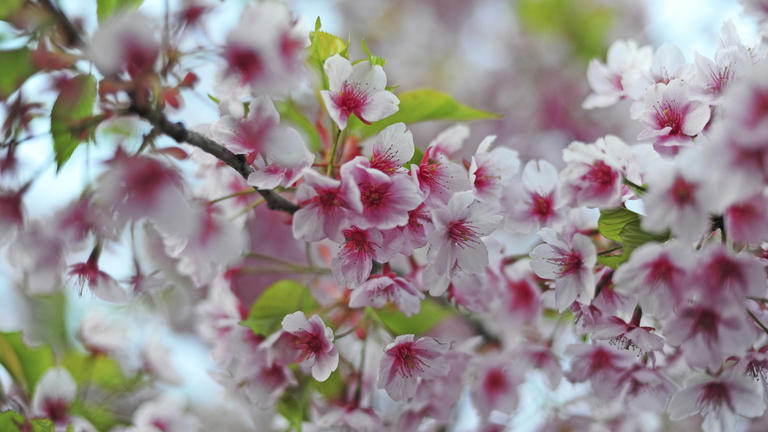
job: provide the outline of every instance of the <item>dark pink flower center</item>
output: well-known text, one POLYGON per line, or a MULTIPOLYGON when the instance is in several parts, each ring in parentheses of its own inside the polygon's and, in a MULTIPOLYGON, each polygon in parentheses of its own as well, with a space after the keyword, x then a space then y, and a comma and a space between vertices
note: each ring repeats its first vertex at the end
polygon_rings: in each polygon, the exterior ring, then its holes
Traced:
POLYGON ((746 288, 746 284, 745 277, 738 262, 734 261, 724 254, 719 254, 708 264, 707 281, 711 283, 718 288, 723 287, 730 287, 736 285, 746 288))
POLYGON ((654 107, 655 111, 655 119, 657 126, 661 129, 668 127, 672 129, 666 135, 673 136, 678 136, 682 134, 682 127, 685 114, 685 110, 675 101, 664 101, 654 107))
POLYGON ((238 74, 241 78, 242 83, 247 83, 252 81, 263 72, 264 66, 260 55, 251 48, 236 43, 228 45, 225 53, 225 57, 229 65, 231 71, 238 74))
POLYGON ((325 351, 325 344, 320 335, 302 330, 294 334, 295 338, 294 342, 296 346, 301 352, 302 358, 306 359, 312 356, 315 356, 325 351))
POLYGON ((453 222, 449 225, 447 235, 451 242, 459 247, 463 247, 473 242, 478 242, 478 235, 475 228, 463 219, 461 220, 453 222))
POLYGON ((390 148, 383 152, 378 151, 374 151, 370 161, 370 166, 389 175, 391 175, 397 171, 400 167, 400 165, 397 161, 394 152, 392 152, 390 148))
POLYGON ((702 334, 708 341, 712 341, 718 338, 718 329, 720 318, 717 313, 709 309, 694 309, 688 311, 684 314, 692 319, 693 323, 691 337, 698 333, 702 334))
POLYGON ((572 249, 567 255, 563 255, 557 260, 560 267, 558 272, 562 275, 574 274, 579 272, 583 266, 583 261, 580 253, 572 249))
POLYGON ((370 209, 377 210, 384 206, 389 196, 389 190, 391 185, 386 183, 378 185, 365 184, 359 185, 361 196, 361 202, 366 209, 370 209))
POLYGON ((364 123, 371 124, 363 118, 361 114, 362 110, 368 102, 369 96, 365 89, 354 85, 347 81, 345 81, 342 85, 340 92, 331 96, 333 102, 337 105, 341 112, 341 118, 347 118, 350 114, 354 114, 364 123))
POLYGON ((509 384, 505 375, 502 370, 498 369, 493 369, 487 373, 483 382, 483 388, 487 393, 491 395, 500 393, 504 391, 508 388, 509 384))
POLYGON ((699 396, 697 400, 697 405, 703 407, 718 408, 724 405, 728 407, 733 411, 735 411, 731 401, 730 393, 727 385, 719 382, 711 382, 702 386, 699 396))
POLYGON ((682 270, 673 265, 667 256, 663 256, 650 263, 646 280, 647 283, 652 286, 656 286, 660 284, 669 284, 673 279, 677 273, 681 273, 682 270))
POLYGON ((586 175, 587 180, 602 187, 607 187, 613 185, 617 177, 617 173, 609 166, 602 161, 597 161, 592 166, 586 175))
POLYGON ((413 348, 413 342, 407 342, 397 345, 388 353, 394 357, 393 367, 404 377, 412 377, 415 370, 423 370, 423 365, 427 364, 419 357, 417 352, 413 348))
POLYGON ((531 196, 531 212, 543 225, 553 214, 553 203, 554 199, 553 192, 545 196, 542 196, 537 193, 533 193, 531 196))
POLYGON ((371 244, 368 240, 367 234, 362 230, 356 227, 351 228, 343 231, 346 243, 344 247, 346 249, 350 249, 359 253, 363 253, 369 255, 373 255, 373 249, 371 244))
MULTIPOLYGON (((236 128, 234 140, 237 145, 249 152, 261 152, 265 141, 268 137, 270 132, 275 125, 271 118, 256 118, 240 121, 236 128)), ((252 159, 249 163, 253 163, 252 159)))
POLYGON ((68 421, 68 413, 69 405, 66 401, 58 399, 45 399, 43 409, 48 418, 57 424, 58 424, 68 421))
POLYGON ((170 424, 166 420, 160 419, 156 419, 151 422, 152 426, 159 430, 161 432, 168 432, 170 429, 170 424))
POLYGON ((23 218, 21 210, 21 202, 22 204, 21 194, 17 193, 8 194, 0 195, 0 220, 15 225, 21 225, 23 221, 23 218))
POLYGON ((682 176, 677 176, 670 189, 669 192, 671 198, 674 203, 681 207, 693 204, 694 202, 694 196, 696 185, 687 181, 682 176))
POLYGON ((325 209, 330 209, 338 207, 342 205, 342 201, 339 196, 338 190, 334 189, 326 189, 322 190, 318 190, 316 198, 317 202, 325 209))

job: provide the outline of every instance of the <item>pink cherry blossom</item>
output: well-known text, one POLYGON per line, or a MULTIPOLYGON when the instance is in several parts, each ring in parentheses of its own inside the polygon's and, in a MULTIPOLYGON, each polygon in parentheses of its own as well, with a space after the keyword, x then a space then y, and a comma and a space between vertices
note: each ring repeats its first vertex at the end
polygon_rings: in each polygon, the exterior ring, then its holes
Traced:
POLYGON ((422 337, 415 340, 413 334, 397 336, 395 340, 384 348, 384 354, 379 365, 378 387, 383 388, 392 399, 398 401, 413 397, 416 393, 420 379, 427 380, 446 375, 449 371, 449 366, 443 358, 449 347, 430 337, 422 337))
POLYGON ((570 239, 564 239, 554 231, 550 229, 543 229, 540 234, 545 243, 538 246, 529 254, 532 258, 531 267, 538 276, 547 279, 555 280, 556 302, 558 310, 562 311, 569 307, 576 300, 585 304, 592 300, 595 287, 594 275, 592 270, 597 258, 595 246, 589 238, 581 234, 576 234, 570 239))
POLYGON ((370 274, 372 264, 374 260, 381 262, 387 262, 393 253, 389 245, 384 244, 384 238, 380 231, 373 229, 363 230, 356 226, 352 226, 342 231, 345 242, 338 254, 331 263, 332 273, 338 282, 356 286, 364 282, 370 274))
POLYGON ((63 426, 66 427, 70 420, 70 416, 69 411, 77 395, 77 387, 76 383, 69 372, 62 367, 51 367, 42 376, 36 386, 35 392, 31 404, 31 410, 33 416, 50 419, 57 427, 63 426))
POLYGON ((313 170, 307 170, 304 175, 304 180, 298 187, 296 196, 301 208, 294 214, 292 225, 294 237, 304 239, 308 241, 318 241, 325 237, 336 241, 341 240, 341 229, 346 222, 351 219, 353 214, 361 212, 362 208, 359 189, 351 176, 345 176, 338 180, 323 176, 313 170))
POLYGON ((480 200, 498 201, 504 188, 510 184, 513 177, 518 172, 520 164, 517 152, 506 147, 497 147, 491 150, 492 143, 496 140, 496 136, 487 136, 480 144, 475 154, 472 158, 469 170, 469 180, 473 184, 475 193, 480 200))
POLYGON ((675 420, 683 419, 698 413, 704 418, 702 429, 708 432, 719 431, 736 430, 737 426, 744 417, 750 418, 762 415, 765 409, 765 403, 759 392, 759 387, 748 378, 732 373, 727 372, 717 377, 701 376, 690 379, 684 388, 673 395, 668 408, 670 419, 675 420))
MULTIPOLYGON (((98 253, 92 253, 86 262, 77 263, 70 266, 69 274, 77 278, 77 285, 79 285, 79 293, 82 294, 84 288, 87 284, 89 289, 93 294, 102 299, 107 301, 116 302, 125 301, 128 297, 127 293, 118 283, 118 282, 107 273, 100 269, 98 263, 98 253)), ((101 248, 98 245, 94 252, 101 248)))
POLYGON ((600 398, 610 398, 618 395, 621 380, 624 374, 633 364, 632 359, 625 353, 601 345, 575 344, 566 347, 566 353, 572 357, 570 370, 566 372, 566 377, 572 382, 579 382, 590 381, 593 390, 600 398))
POLYGON ((404 165, 413 158, 414 148, 413 137, 411 131, 408 131, 404 123, 398 122, 387 127, 374 137, 368 140, 363 143, 363 154, 369 157, 370 167, 376 169, 389 175, 392 175, 397 172, 402 173, 407 173, 407 167, 404 165))
POLYGON ((505 355, 499 354, 485 359, 477 374, 477 380, 471 394, 475 406, 482 417, 486 417, 494 410, 505 412, 513 412, 518 405, 518 387, 523 380, 520 370, 513 366, 514 360, 505 355))
POLYGON ((411 176, 418 180, 419 187, 424 195, 425 202, 429 205, 444 204, 448 202, 453 194, 462 191, 472 189, 472 184, 469 179, 467 171, 461 166, 449 160, 447 156, 439 152, 437 147, 429 147, 425 152, 421 162, 418 166, 411 165, 411 176))
POLYGON ((672 394, 679 388, 661 369, 652 369, 637 365, 631 369, 619 379, 625 387, 624 397, 627 405, 631 406, 635 409, 645 411, 660 412, 664 411, 672 394))
POLYGON ((646 46, 640 47, 632 40, 627 41, 619 40, 610 45, 605 64, 596 59, 591 60, 587 72, 587 78, 593 93, 588 96, 582 105, 586 109, 590 109, 606 107, 613 105, 622 99, 628 96, 627 89, 633 87, 635 81, 642 78, 642 73, 649 68, 652 54, 650 47, 646 46))
POLYGON ((410 177, 404 174, 395 175, 391 177, 381 171, 366 166, 369 162, 363 157, 358 157, 344 164, 341 169, 341 177, 351 179, 357 186, 360 192, 360 201, 362 205, 362 209, 352 222, 361 228, 367 228, 388 229, 408 223, 408 211, 415 209, 422 201, 417 186, 410 177))
POLYGON ((133 78, 152 70, 159 55, 160 47, 156 37, 158 30, 151 27, 146 16, 136 12, 115 15, 94 33, 88 49, 89 57, 104 75, 111 75, 126 72, 133 78))
POLYGON ((764 193, 759 193, 743 201, 735 203, 727 208, 724 215, 725 229, 728 235, 735 243, 746 244, 756 244, 768 240, 768 199, 764 193))
POLYGON ((657 150, 662 151, 676 152, 677 146, 685 146, 690 145, 691 139, 701 133, 705 126, 710 121, 710 108, 705 104, 692 100, 686 86, 679 80, 674 80, 666 84, 660 83, 654 85, 647 90, 642 101, 636 102, 633 106, 633 118, 638 119, 645 128, 638 136, 639 140, 654 139, 657 150))
POLYGON ((557 169, 550 163, 543 160, 529 161, 525 166, 522 173, 521 183, 516 183, 511 192, 502 196, 502 204, 507 212, 505 228, 515 232, 528 232, 540 227, 552 227, 561 221, 564 217, 562 209, 564 203, 557 193, 558 175, 557 169))
MULTIPOLYGON (((491 234, 501 221, 501 217, 493 206, 476 200, 474 193, 469 191, 454 194, 447 206, 440 207, 433 211, 434 231, 429 237, 429 247, 430 266, 437 275, 443 275, 453 271, 455 266, 464 271, 472 273, 480 272, 488 263, 488 251, 482 238, 491 234)), ((438 295, 442 293, 439 287, 434 287, 429 290, 431 295, 438 295)))
POLYGON ((629 261, 620 266, 612 277, 617 291, 634 295, 644 314, 659 317, 665 317, 672 312, 673 307, 681 302, 690 269, 693 263, 692 257, 682 244, 676 243, 664 245, 656 243, 648 243, 633 251, 629 261))
POLYGON ((768 290, 766 286, 764 266, 753 255, 741 253, 737 255, 730 252, 723 246, 719 244, 710 244, 699 256, 689 286, 689 291, 694 295, 699 295, 726 304, 734 300, 742 299, 746 296, 764 298, 768 290))
POLYGON ((347 59, 337 54, 325 60, 324 69, 329 81, 329 90, 321 90, 322 99, 329 114, 338 127, 342 130, 346 128, 349 116, 353 114, 364 123, 368 123, 380 120, 393 114, 398 111, 399 100, 394 94, 385 89, 387 81, 383 68, 378 65, 371 65, 367 60, 352 65, 347 59))
POLYGON ((295 352, 297 360, 311 366, 312 377, 318 381, 325 381, 338 366, 339 354, 333 342, 334 337, 333 332, 318 315, 314 315, 308 319, 303 311, 297 311, 284 317, 282 321, 283 330, 290 340, 290 344, 295 352))
POLYGON ((136 431, 140 431, 159 430, 165 432, 196 432, 200 430, 200 423, 198 419, 191 414, 184 412, 184 403, 177 398, 168 395, 164 395, 145 402, 138 407, 133 416, 133 423, 136 431))
POLYGON ((424 296, 421 292, 416 289, 411 282, 404 278, 396 276, 394 273, 389 272, 385 274, 374 275, 353 290, 350 297, 349 307, 363 307, 367 306, 375 308, 380 308, 389 303, 395 304, 406 316, 410 316, 419 312, 420 308, 420 303, 424 296))
POLYGON ((622 178, 621 163, 618 156, 629 152, 629 148, 625 143, 615 136, 606 136, 591 144, 576 142, 571 143, 563 152, 563 159, 568 166, 560 173, 561 182, 559 186, 560 195, 566 203, 573 205, 581 205, 591 207, 614 208, 620 205, 622 192, 622 178))
POLYGON ((746 350, 752 343, 755 337, 755 330, 750 324, 741 302, 735 301, 726 303, 706 301, 700 301, 682 306, 677 315, 665 324, 662 332, 669 344, 681 347, 685 360, 690 366, 704 369, 717 370, 728 356, 738 355, 746 350))

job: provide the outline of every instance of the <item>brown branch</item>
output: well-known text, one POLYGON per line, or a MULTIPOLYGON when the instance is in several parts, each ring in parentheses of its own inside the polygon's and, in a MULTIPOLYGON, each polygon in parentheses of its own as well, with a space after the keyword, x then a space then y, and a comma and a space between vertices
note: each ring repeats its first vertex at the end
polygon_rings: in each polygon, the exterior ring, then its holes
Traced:
MULTIPOLYGON (((234 169, 246 180, 253 170, 247 163, 245 157, 234 153, 212 140, 198 133, 189 130, 180 122, 173 123, 163 114, 161 110, 137 103, 135 98, 131 95, 132 104, 130 111, 149 121, 155 128, 180 143, 186 143, 197 147, 219 159, 234 169)), ((52 0, 39 0, 40 5, 51 14, 64 34, 70 46, 84 46, 85 42, 80 34, 79 30, 57 6, 53 4, 52 0)), ((300 207, 271 190, 255 189, 263 197, 269 209, 287 212, 292 214, 296 212, 300 207)))
MULTIPOLYGON (((131 111, 148 121, 160 131, 180 143, 186 143, 194 146, 212 155, 234 169, 246 180, 253 171, 243 155, 236 154, 202 134, 189 130, 180 122, 171 122, 159 109, 155 109, 134 103, 130 108, 131 111)), ((256 189, 259 194, 263 197, 269 209, 287 212, 292 214, 296 212, 300 207, 280 195, 272 190, 256 189)))

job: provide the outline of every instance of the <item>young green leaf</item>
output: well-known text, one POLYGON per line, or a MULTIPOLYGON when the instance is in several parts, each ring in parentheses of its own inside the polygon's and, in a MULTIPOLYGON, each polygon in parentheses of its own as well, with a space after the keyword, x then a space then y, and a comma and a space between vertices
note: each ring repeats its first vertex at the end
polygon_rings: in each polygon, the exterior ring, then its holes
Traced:
POLYGON ((37 383, 46 370, 53 366, 54 362, 54 358, 52 350, 46 344, 35 348, 28 347, 23 341, 20 332, 13 332, 11 333, 0 333, 0 363, 6 369, 13 379, 21 388, 25 390, 30 397, 34 394, 34 390, 37 383))
POLYGON ((26 0, 3 0, 0 4, 0 20, 6 20, 12 16, 15 13, 20 10, 26 0))
POLYGON ((114 14, 120 12, 125 12, 137 9, 143 2, 143 0, 97 0, 97 14, 99 22, 102 22, 114 14))
POLYGON ((495 114, 470 107, 458 102, 449 95, 432 89, 420 89, 402 93, 398 95, 400 102, 398 112, 382 120, 366 125, 355 117, 350 117, 348 124, 348 130, 361 137, 366 137, 374 135, 390 125, 399 122, 410 124, 423 121, 435 120, 454 121, 467 121, 481 119, 489 119, 500 118, 495 114))
POLYGON ((393 307, 387 307, 380 309, 374 311, 380 320, 393 332, 399 334, 421 334, 426 332, 432 328, 438 323, 447 317, 453 314, 453 310, 438 304, 431 300, 422 300, 420 312, 410 317, 408 317, 398 309, 393 307))
POLYGON ((140 377, 129 377, 124 374, 121 367, 114 358, 103 356, 94 356, 76 351, 70 351, 61 358, 61 365, 69 371, 78 386, 83 385, 95 386, 105 390, 120 391, 126 391, 136 386, 140 382, 140 377))
POLYGON ((324 78, 324 71, 323 67, 326 59, 337 54, 347 58, 348 46, 348 42, 334 35, 320 30, 321 23, 319 16, 315 25, 315 31, 310 32, 310 39, 311 43, 309 49, 309 58, 310 64, 318 70, 324 78))
POLYGON ((19 48, 19 49, 0 51, 0 64, 4 66, 0 68, 0 101, 7 99, 15 91, 32 75, 36 72, 32 59, 32 52, 26 48, 19 48))
POLYGON ((51 133, 53 138, 54 152, 58 170, 67 162, 81 142, 90 135, 98 122, 94 122, 93 113, 93 107, 96 96, 96 82, 92 76, 81 75, 74 78, 70 85, 71 87, 62 92, 54 103, 51 113, 51 133))
POLYGON ((241 324, 250 328, 257 334, 268 335, 280 328, 282 320, 286 315, 298 311, 309 312, 318 308, 318 304, 308 289, 296 281, 288 280, 280 280, 268 288, 253 304, 247 318, 241 324))
POLYGON ((366 54, 371 65, 377 65, 384 66, 386 62, 384 58, 372 55, 367 46, 366 43, 365 39, 362 39, 361 43, 363 51, 366 54))
POLYGON ((616 268, 621 264, 628 261, 633 251, 645 243, 654 241, 659 242, 665 242, 669 237, 669 233, 660 234, 649 233, 641 229, 641 223, 639 217, 627 223, 621 228, 619 235, 622 246, 622 252, 620 255, 598 256, 598 262, 612 268, 616 268))
POLYGON ((7 432, 54 432, 55 428, 54 423, 49 419, 29 419, 22 415, 14 411, 9 410, 0 413, 0 431, 7 432))
POLYGON ((640 220, 640 215, 625 208, 615 208, 617 209, 605 210, 601 210, 598 222, 598 231, 605 237, 611 240, 618 242, 622 241, 620 233, 624 226, 631 222, 640 220))

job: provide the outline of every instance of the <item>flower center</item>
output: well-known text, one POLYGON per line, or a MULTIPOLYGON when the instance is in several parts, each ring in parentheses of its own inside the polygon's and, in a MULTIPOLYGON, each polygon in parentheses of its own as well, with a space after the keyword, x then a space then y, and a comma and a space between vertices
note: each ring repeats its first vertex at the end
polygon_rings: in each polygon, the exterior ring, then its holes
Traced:
POLYGON ((696 185, 689 182, 680 176, 677 176, 669 192, 674 203, 681 207, 684 206, 693 204, 696 185))
POLYGON ((452 222, 449 227, 448 232, 448 237, 453 244, 463 247, 469 243, 478 241, 477 237, 478 237, 474 227, 462 219, 462 220, 452 222))

